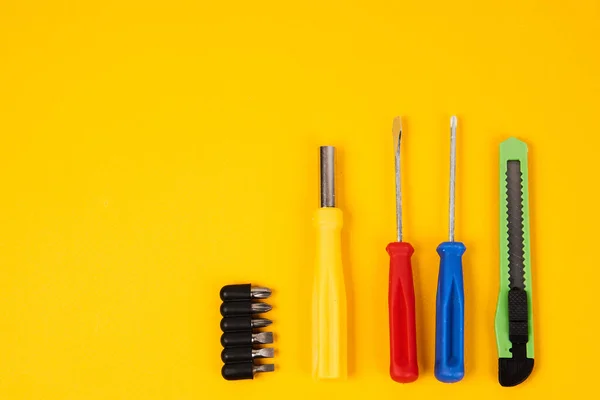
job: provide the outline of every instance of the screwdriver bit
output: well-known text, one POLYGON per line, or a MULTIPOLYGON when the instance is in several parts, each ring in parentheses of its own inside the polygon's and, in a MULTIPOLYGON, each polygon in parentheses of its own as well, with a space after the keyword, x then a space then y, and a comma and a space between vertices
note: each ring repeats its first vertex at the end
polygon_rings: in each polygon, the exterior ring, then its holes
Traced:
POLYGON ((250 330, 246 332, 231 332, 223 333, 221 337, 221 343, 223 347, 244 346, 255 344, 269 344, 273 343, 273 333, 271 332, 252 333, 250 330))
POLYGON ((225 302, 221 304, 220 310, 222 317, 243 316, 253 314, 257 314, 264 313, 269 311, 273 308, 268 304, 260 302, 242 301, 237 301, 233 302, 225 302))
POLYGON ((251 284, 237 284, 235 285, 227 285, 223 287, 220 292, 220 297, 222 301, 239 301, 255 299, 264 299, 268 298, 271 294, 271 289, 264 287, 252 287, 251 284))
POLYGON ((251 316, 244 316, 240 317, 226 317, 222 318, 220 325, 223 332, 245 331, 248 330, 265 327, 271 325, 272 321, 268 319, 260 318, 253 319, 251 316))
POLYGON ((247 346, 243 347, 235 347, 222 349, 221 358, 224 363, 239 362, 244 362, 251 361, 258 358, 274 358, 274 348, 263 348, 255 349, 251 346, 247 346))
POLYGON ((251 362, 234 363, 230 364, 225 364, 222 368, 222 375, 224 379, 229 380, 234 380, 253 379, 256 373, 269 372, 274 372, 274 364, 267 364, 255 365, 251 362))

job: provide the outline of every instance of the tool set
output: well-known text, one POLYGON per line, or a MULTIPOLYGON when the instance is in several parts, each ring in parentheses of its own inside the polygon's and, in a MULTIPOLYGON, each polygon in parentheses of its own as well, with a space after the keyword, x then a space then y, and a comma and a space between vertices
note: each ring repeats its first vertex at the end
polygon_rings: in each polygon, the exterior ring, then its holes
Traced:
MULTIPOLYGON (((509 138, 500 144, 500 283, 495 320, 495 328, 498 351, 498 379, 501 386, 515 386, 526 380, 532 372, 534 363, 531 260, 530 255, 528 175, 527 144, 515 138, 509 138)), ((312 298, 312 371, 314 379, 341 380, 347 378, 347 310, 341 234, 343 226, 343 212, 337 206, 335 185, 336 149, 332 146, 320 146, 320 206, 312 217, 316 233, 315 263, 312 298)), ((438 244, 437 252, 440 257, 436 299, 434 376, 442 383, 460 382, 465 376, 464 350, 465 303, 462 258, 467 246, 455 238, 456 162, 457 117, 450 118, 450 156, 448 240, 438 244)), ((385 247, 390 259, 388 292, 390 377, 396 382, 409 383, 418 379, 415 291, 411 259, 415 250, 409 242, 403 241, 402 219, 401 146, 403 132, 401 117, 395 117, 392 127, 395 167, 396 219, 396 239, 385 247)), ((270 325, 271 321, 257 315, 270 311, 272 306, 255 300, 269 298, 270 289, 245 285, 225 285, 221 290, 221 313, 223 377, 228 380, 252 379, 256 373, 274 371, 274 364, 255 364, 254 359, 274 358, 274 349, 254 346, 273 343, 273 333, 254 330, 270 325)))
POLYGON ((266 303, 253 300, 268 298, 271 294, 271 290, 263 287, 253 287, 249 284, 241 284, 239 285, 228 285, 223 287, 220 292, 220 296, 223 301, 220 308, 220 312, 223 317, 220 325, 223 332, 221 339, 222 346, 221 359, 224 364, 221 371, 223 378, 227 380, 236 380, 253 379, 256 373, 274 371, 274 364, 255 364, 254 359, 274 358, 274 348, 257 348, 253 346, 273 343, 273 332, 257 332, 253 330, 271 325, 272 321, 264 318, 255 318, 254 315, 270 311, 272 307, 266 303))

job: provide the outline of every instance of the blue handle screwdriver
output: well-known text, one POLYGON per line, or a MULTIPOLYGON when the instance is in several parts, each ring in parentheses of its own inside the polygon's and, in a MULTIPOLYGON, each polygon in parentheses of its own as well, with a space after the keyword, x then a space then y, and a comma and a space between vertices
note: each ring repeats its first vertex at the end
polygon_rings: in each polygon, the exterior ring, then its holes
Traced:
POLYGON ((452 383, 460 381, 464 376, 464 293, 462 263, 462 256, 467 249, 463 243, 454 240, 455 218, 456 149, 456 138, 457 118, 452 116, 450 122, 450 164, 449 207, 449 240, 440 244, 436 249, 440 257, 436 304, 436 348, 434 374, 437 380, 446 383, 452 383))

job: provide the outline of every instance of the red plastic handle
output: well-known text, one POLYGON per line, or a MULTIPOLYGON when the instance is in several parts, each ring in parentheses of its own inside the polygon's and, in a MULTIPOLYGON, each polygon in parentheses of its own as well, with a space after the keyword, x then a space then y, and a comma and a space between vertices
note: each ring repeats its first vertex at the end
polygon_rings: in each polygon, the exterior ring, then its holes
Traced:
POLYGON ((405 383, 414 382, 418 377, 418 370, 416 340, 415 297, 412 272, 411 259, 414 249, 408 242, 391 242, 386 249, 390 257, 388 305, 389 312, 390 346, 390 375, 394 381, 405 383))

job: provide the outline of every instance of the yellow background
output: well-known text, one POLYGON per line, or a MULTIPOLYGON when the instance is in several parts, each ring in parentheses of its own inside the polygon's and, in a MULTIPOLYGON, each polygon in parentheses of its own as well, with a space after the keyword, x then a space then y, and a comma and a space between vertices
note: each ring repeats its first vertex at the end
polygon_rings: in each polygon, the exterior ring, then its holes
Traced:
POLYGON ((600 7, 596 1, 374 1, 230 2, 186 1, 6 1, 0 5, 0 399, 73 399, 346 398, 488 398, 541 395, 551 399, 596 389, 599 268, 594 250, 600 222, 597 192, 600 82, 600 7), (498 386, 494 320, 498 282, 498 143, 512 134, 529 143, 532 250, 536 347, 535 370, 527 383, 507 390, 498 386), (318 203, 318 146, 328 144, 338 147, 339 204, 345 213, 344 240, 350 311, 351 375, 347 383, 313 383, 310 373, 310 298, 314 236, 310 219, 318 203), (411 385, 398 385, 388 378, 387 287, 388 259, 384 246, 395 237, 391 123, 396 113, 404 115, 405 238, 415 246, 414 265, 417 295, 420 379, 411 385), (467 243, 464 265, 466 300, 466 377, 460 384, 444 385, 433 378, 435 300, 438 260, 435 248, 447 235, 448 120, 453 113, 459 116, 457 238, 467 243), (219 288, 235 281, 271 286, 277 370, 254 381, 226 382, 220 376, 219 288))

